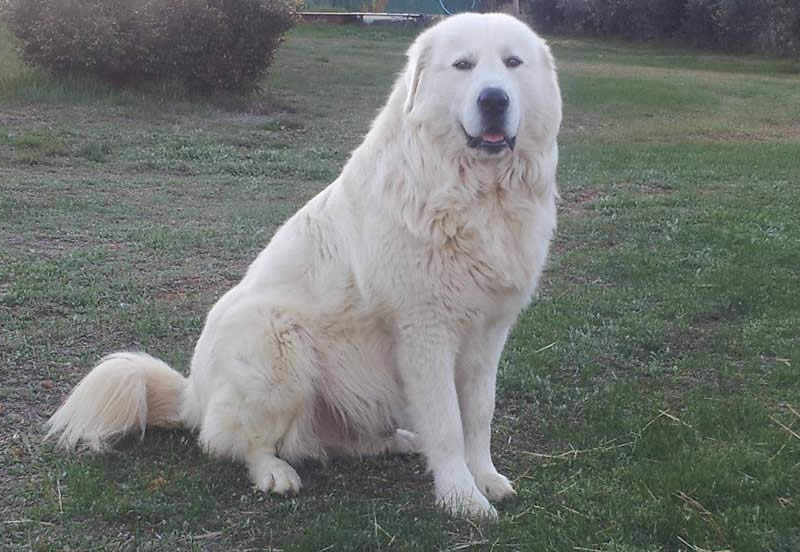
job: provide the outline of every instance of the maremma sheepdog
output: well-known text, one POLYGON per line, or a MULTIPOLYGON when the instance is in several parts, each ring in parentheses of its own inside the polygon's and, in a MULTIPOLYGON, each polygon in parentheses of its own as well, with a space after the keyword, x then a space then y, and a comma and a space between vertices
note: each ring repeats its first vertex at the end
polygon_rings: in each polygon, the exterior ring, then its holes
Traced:
POLYGON ((561 119, 561 100, 553 59, 546 43, 523 22, 503 14, 460 14, 446 19, 421 33, 408 51, 408 62, 361 145, 354 151, 339 177, 297 212, 277 232, 240 282, 222 296, 209 312, 186 377, 155 358, 141 352, 121 352, 105 357, 80 383, 47 423, 48 434, 69 450, 81 445, 100 451, 120 435, 145 431, 146 426, 185 427, 196 431, 202 447, 210 453, 244 462, 255 485, 264 492, 296 494, 302 483, 292 463, 333 454, 422 453, 433 475, 437 503, 455 515, 496 517, 492 502, 515 493, 508 479, 496 470, 489 450, 498 362, 511 326, 534 294, 556 225, 557 136, 561 119))

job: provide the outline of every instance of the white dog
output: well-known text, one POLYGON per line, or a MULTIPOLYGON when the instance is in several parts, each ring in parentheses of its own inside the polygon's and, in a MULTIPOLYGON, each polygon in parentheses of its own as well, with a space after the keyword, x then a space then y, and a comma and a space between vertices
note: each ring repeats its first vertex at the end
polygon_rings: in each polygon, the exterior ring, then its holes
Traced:
POLYGON ((198 430, 200 444, 211 453, 244 461, 257 488, 281 494, 298 492, 302 482, 289 462, 335 453, 422 452, 433 474, 437 501, 452 513, 477 517, 497 515, 490 502, 515 493, 509 481, 495 469, 490 453, 490 425, 493 414, 497 365, 511 325, 533 296, 556 224, 557 135, 561 118, 561 101, 553 60, 546 43, 521 21, 503 14, 464 14, 449 18, 422 33, 408 51, 408 62, 386 104, 339 177, 284 224, 238 284, 213 305, 196 347, 188 379, 148 354, 126 352, 110 355, 88 374, 49 421, 49 435, 60 434, 59 444, 70 449, 81 442, 98 451, 116 436, 154 426, 183 426, 198 430))

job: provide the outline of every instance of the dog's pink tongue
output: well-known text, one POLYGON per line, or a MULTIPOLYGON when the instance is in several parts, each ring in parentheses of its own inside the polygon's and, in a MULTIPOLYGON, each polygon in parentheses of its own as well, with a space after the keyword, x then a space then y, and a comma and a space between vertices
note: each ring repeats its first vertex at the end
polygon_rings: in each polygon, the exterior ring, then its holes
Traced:
POLYGON ((485 142, 498 143, 504 141, 505 135, 501 133, 495 133, 487 132, 483 134, 482 133, 481 137, 485 142))

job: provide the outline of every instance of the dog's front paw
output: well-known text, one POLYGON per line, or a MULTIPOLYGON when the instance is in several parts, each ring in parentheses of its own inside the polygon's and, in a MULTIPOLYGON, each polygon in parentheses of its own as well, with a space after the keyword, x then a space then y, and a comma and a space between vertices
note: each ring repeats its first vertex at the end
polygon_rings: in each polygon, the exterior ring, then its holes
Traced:
POLYGON ((511 482, 503 475, 492 469, 479 474, 475 477, 476 483, 481 492, 490 500, 497 501, 516 494, 511 482))
POLYGON ((497 513, 495 509, 476 485, 472 476, 465 468, 461 474, 459 469, 452 472, 445 472, 443 477, 435 477, 437 504, 453 516, 466 517, 476 519, 497 519, 497 513))
POLYGON ((437 498, 437 504, 444 509, 450 514, 457 517, 463 517, 475 519, 486 519, 493 520, 497 518, 497 512, 484 495, 474 486, 470 489, 453 489, 437 498))

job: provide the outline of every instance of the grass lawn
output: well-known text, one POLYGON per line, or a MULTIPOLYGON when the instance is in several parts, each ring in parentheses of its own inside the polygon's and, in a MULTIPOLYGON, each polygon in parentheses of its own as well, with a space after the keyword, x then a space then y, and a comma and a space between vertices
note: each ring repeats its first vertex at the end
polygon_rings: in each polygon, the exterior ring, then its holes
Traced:
POLYGON ((495 525, 452 520, 432 508, 432 486, 420 457, 343 460, 300 466, 305 488, 296 499, 274 498, 253 491, 243 467, 204 456, 188 432, 153 431, 141 442, 130 438, 109 455, 66 457, 41 442, 40 425, 100 356, 124 348, 143 349, 185 369, 206 312, 219 295, 233 284, 283 220, 334 178, 368 127, 403 62, 409 31, 302 26, 291 32, 276 58, 263 96, 223 105, 188 100, 173 89, 119 92, 86 80, 57 81, 20 65, 7 33, 0 34, 0 550, 272 550, 293 551, 402 550, 791 552, 800 548, 800 65, 768 59, 726 56, 608 42, 554 39, 566 108, 561 140, 559 230, 538 300, 522 317, 508 344, 500 371, 494 445, 497 464, 515 481, 519 496, 502 505, 495 525))

